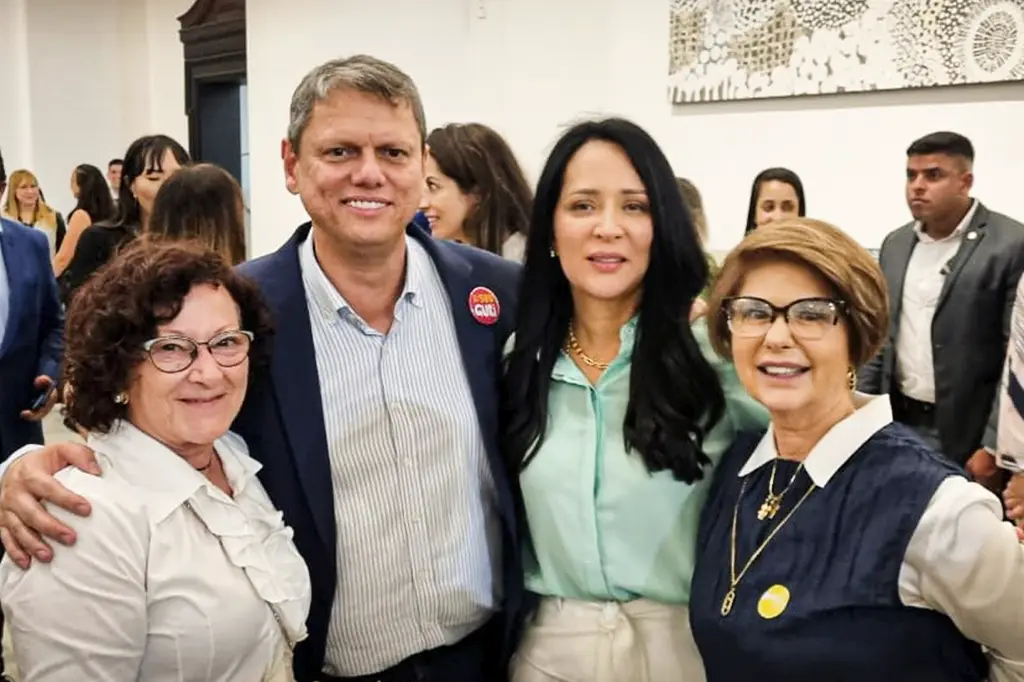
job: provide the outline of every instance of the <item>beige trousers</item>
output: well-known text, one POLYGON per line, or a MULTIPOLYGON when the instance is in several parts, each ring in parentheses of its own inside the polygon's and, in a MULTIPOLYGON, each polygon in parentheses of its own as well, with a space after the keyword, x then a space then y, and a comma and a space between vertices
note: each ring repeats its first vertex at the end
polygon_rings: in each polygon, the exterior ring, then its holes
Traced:
POLYGON ((6 620, 5 620, 2 633, 2 647, 5 671, 5 676, 12 682, 20 682, 21 676, 16 662, 12 643, 6 620))
POLYGON ((545 598, 527 629, 519 649, 512 661, 512 682, 704 682, 705 676, 702 662, 691 633, 687 607, 662 604, 644 599, 624 603, 610 602, 587 602, 555 598, 545 598))
POLYGON ((278 647, 269 669, 266 673, 261 682, 294 682, 293 663, 293 654, 286 642, 282 640, 278 647))

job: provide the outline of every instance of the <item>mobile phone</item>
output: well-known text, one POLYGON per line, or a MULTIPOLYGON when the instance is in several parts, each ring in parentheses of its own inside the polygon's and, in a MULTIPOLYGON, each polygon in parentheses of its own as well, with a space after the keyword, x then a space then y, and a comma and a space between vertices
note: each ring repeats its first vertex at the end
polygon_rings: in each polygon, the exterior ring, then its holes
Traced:
POLYGON ((55 387, 51 384, 41 390, 37 391, 28 409, 32 412, 36 412, 43 408, 49 399, 51 394, 55 387))

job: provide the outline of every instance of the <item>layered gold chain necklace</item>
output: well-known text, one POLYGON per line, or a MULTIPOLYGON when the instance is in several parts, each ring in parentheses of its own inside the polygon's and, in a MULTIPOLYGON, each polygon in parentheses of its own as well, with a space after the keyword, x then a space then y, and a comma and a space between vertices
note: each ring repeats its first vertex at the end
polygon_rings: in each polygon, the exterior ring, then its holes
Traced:
MULTIPOLYGON (((730 585, 721 605, 720 613, 724 618, 730 614, 736 597, 737 587, 752 566, 779 532, 792 517, 803 503, 817 487, 813 482, 804 494, 782 520, 771 531, 765 539, 754 551, 740 571, 737 570, 738 520, 739 510, 747 487, 748 479, 744 478, 734 510, 731 531, 730 562, 730 585)), ((758 517, 762 517, 759 510, 758 517)))
POLYGON ((597 361, 588 355, 581 347, 570 323, 564 348, 566 352, 579 358, 586 365, 602 371, 608 369, 610 363, 597 361))

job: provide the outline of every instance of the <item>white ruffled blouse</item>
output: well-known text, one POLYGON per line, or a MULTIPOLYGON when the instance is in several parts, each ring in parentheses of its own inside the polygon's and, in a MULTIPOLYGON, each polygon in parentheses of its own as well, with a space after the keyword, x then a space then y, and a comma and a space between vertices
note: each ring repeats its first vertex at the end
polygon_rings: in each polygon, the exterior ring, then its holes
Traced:
POLYGON ((173 451, 125 421, 108 435, 89 437, 105 474, 99 478, 69 467, 57 475, 59 482, 91 501, 93 513, 84 519, 52 507, 49 511, 77 531, 78 539, 73 547, 54 546, 54 561, 22 570, 5 558, 0 565, 0 597, 22 681, 79 682, 84 679, 160 682, 251 682, 292 679, 286 661, 294 644, 305 638, 311 591, 308 570, 292 541, 292 534, 255 475, 262 466, 248 456, 245 443, 231 432, 214 443, 235 496, 230 498, 173 451))

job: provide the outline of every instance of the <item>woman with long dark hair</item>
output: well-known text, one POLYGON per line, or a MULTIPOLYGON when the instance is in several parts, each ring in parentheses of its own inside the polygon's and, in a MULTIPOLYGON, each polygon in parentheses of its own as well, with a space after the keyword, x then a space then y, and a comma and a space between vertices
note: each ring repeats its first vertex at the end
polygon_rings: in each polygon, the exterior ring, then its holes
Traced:
POLYGON ((176 141, 165 135, 148 135, 135 140, 125 154, 119 189, 116 215, 112 222, 92 225, 83 231, 71 261, 61 278, 62 293, 66 299, 98 269, 109 261, 121 246, 146 230, 155 197, 165 177, 190 161, 187 151, 176 141))
POLYGON ((421 209, 430 222, 432 234, 437 238, 462 241, 514 260, 522 260, 532 201, 532 193, 514 153, 499 133, 485 125, 474 123, 448 125, 434 130, 427 137, 428 155, 426 186, 421 209))
POLYGON ((82 233, 92 224, 107 221, 113 218, 116 210, 105 179, 101 171, 91 164, 81 164, 74 169, 71 180, 71 191, 76 200, 75 208, 68 214, 67 233, 54 258, 54 274, 59 277, 71 261, 82 233))
POLYGON ((798 174, 786 168, 776 167, 763 170, 755 177, 752 187, 745 232, 747 234, 762 226, 772 222, 789 218, 806 216, 806 200, 803 186, 798 174))
POLYGON ((204 163, 184 168, 176 172, 161 187, 154 202, 151 216, 145 236, 155 241, 194 241, 217 253, 230 265, 237 265, 246 260, 245 222, 245 209, 242 189, 233 176, 217 165, 204 163))
POLYGON ((528 541, 524 543, 527 590, 539 602, 530 610, 523 640, 513 665, 514 682, 564 680, 699 681, 704 673, 689 631, 687 607, 698 519, 712 467, 742 428, 766 423, 765 412, 745 395, 729 365, 714 356, 703 320, 691 326, 687 316, 708 275, 703 250, 666 157, 647 133, 627 120, 610 119, 573 126, 555 145, 538 183, 528 241, 515 336, 506 358, 502 405, 503 437, 508 464, 518 475, 528 541))

